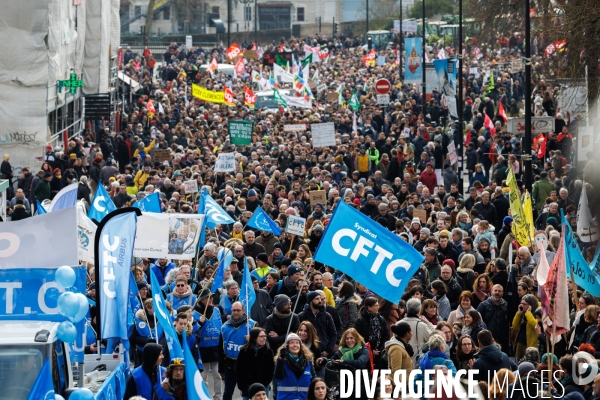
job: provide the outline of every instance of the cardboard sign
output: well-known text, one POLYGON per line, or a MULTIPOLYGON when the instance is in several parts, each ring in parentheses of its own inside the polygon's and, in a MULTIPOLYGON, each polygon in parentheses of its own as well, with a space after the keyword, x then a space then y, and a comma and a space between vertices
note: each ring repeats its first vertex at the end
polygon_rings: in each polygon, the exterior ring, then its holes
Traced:
POLYGON ((155 150, 154 153, 154 160, 155 162, 159 162, 170 161, 171 159, 171 151, 167 149, 163 149, 159 150, 155 150))
POLYGON ((314 147, 334 146, 336 145, 335 132, 335 127, 333 122, 329 123, 311 124, 312 140, 314 147))
POLYGON ((328 92, 327 95, 327 101, 330 102, 335 102, 338 100, 339 96, 340 95, 336 92, 328 92))
POLYGON ((304 236, 304 233, 306 225, 306 218, 297 217, 289 214, 284 232, 300 236, 304 236))
POLYGON ((183 186, 185 191, 185 194, 197 193, 198 192, 198 188, 197 181, 193 180, 191 180, 183 182, 183 186))
POLYGON ((325 84, 321 84, 316 88, 318 92, 322 92, 326 90, 327 90, 327 85, 325 84))
POLYGON ((325 190, 317 190, 313 191, 309 192, 310 199, 310 203, 313 208, 316 203, 321 203, 324 205, 326 202, 326 194, 325 190))
POLYGON ((306 125, 304 124, 292 124, 290 125, 284 125, 284 132, 289 132, 306 131, 306 125))
POLYGON ((454 141, 451 141, 447 148, 448 149, 448 153, 451 165, 453 165, 458 162, 457 154, 455 146, 454 141))
POLYGON ((255 50, 245 50, 244 53, 244 58, 252 60, 258 60, 258 56, 255 50))
POLYGON ((413 209, 413 218, 415 218, 415 217, 420 219, 421 223, 426 223, 427 221, 427 214, 426 210, 419 210, 415 209, 414 211, 413 209))

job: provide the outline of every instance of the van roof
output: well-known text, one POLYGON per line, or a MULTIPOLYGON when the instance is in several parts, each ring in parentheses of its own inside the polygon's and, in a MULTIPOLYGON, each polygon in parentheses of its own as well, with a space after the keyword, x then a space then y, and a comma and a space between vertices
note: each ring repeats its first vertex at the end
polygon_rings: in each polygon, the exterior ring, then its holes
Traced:
POLYGON ((5 320, 0 322, 0 343, 9 344, 15 344, 34 343, 36 333, 42 330, 48 330, 50 333, 48 342, 53 342, 59 322, 26 320, 5 320))

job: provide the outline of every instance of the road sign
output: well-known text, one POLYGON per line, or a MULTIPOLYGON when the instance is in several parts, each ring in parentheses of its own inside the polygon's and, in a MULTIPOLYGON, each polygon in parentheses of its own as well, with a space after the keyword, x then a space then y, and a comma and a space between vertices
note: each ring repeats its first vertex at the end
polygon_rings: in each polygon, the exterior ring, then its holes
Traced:
POLYGON ((389 94, 382 94, 384 95, 379 94, 378 96, 377 94, 377 104, 380 105, 388 105, 390 102, 390 98, 389 94))
POLYGON ((391 89, 391 83, 386 79, 380 79, 376 81, 375 86, 375 90, 380 94, 384 95, 388 93, 391 89))

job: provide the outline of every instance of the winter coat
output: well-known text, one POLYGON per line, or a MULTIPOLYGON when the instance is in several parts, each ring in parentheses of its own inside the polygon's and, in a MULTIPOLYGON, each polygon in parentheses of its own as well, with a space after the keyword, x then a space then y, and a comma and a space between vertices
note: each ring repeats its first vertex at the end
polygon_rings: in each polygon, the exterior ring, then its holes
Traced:
POLYGON ((283 317, 279 314, 274 312, 274 313, 268 316, 264 326, 269 343, 274 352, 277 352, 280 346, 285 342, 287 330, 291 318, 292 320, 290 332, 296 332, 299 327, 299 319, 298 315, 291 313, 288 317, 283 317), (273 332, 277 333, 278 337, 271 337, 269 332, 273 332))
POLYGON ((494 372, 503 368, 512 369, 513 364, 505 353, 503 353, 497 345, 492 344, 482 348, 479 352, 474 355, 478 358, 473 365, 473 370, 478 370, 479 374, 474 376, 475 381, 483 381, 488 382, 488 376, 493 377, 494 372))
POLYGON ((17 221, 25 219, 31 217, 31 215, 27 210, 23 204, 18 204, 16 205, 15 205, 14 209, 11 215, 11 221, 17 221))
MULTIPOLYGON (((363 310, 354 327, 358 332, 365 340, 365 341, 369 342, 370 321, 371 317, 370 313, 366 309, 363 310)), ((390 339, 389 333, 387 329, 387 324, 384 317, 378 314, 377 317, 379 319, 380 331, 379 344, 374 341, 370 341, 371 350, 378 350, 382 351, 385 347, 385 343, 390 339)))
POLYGON ((526 320, 526 347, 538 347, 538 337, 535 329, 537 325, 537 320, 531 311, 527 311, 527 312, 519 314, 520 313, 515 314, 512 323, 512 328, 516 332, 514 344, 516 346, 521 327, 521 321, 524 316, 526 320))
POLYGON ((480 314, 483 321, 492 334, 495 339, 502 347, 503 351, 508 351, 508 337, 507 333, 509 324, 508 319, 507 302, 503 299, 500 300, 500 304, 495 304, 491 298, 489 298, 478 305, 477 310, 480 314))
POLYGON ((459 184, 459 178, 452 168, 453 167, 447 166, 444 170, 442 175, 444 184, 444 186, 446 193, 450 193, 452 184, 459 184))
MULTIPOLYGON (((461 307, 458 307, 452 311, 447 321, 448 323, 452 325, 457 322, 458 322, 464 325, 464 314, 461 307)), ((472 307, 465 311, 474 310, 476 310, 472 307)))
POLYGON ((350 297, 345 299, 338 299, 335 306, 342 323, 341 327, 343 332, 349 328, 355 327, 355 324, 358 318, 358 313, 359 307, 363 300, 356 294, 350 297))
POLYGON ((262 289, 258 289, 260 290, 255 290, 256 300, 252 306, 250 310, 250 315, 253 320, 257 322, 257 326, 264 327, 267 318, 272 314, 273 310, 273 305, 272 301, 268 292, 262 289))
POLYGON ((420 181, 429 189, 430 193, 434 193, 434 189, 438 184, 437 180, 437 176, 433 170, 430 173, 426 170, 421 173, 420 177, 420 181))
POLYGON ((311 309, 309 304, 306 304, 303 311, 299 313, 298 317, 300 322, 305 321, 311 322, 317 331, 319 342, 319 351, 322 352, 324 351, 331 355, 337 340, 337 333, 332 316, 323 309, 314 314, 311 309))
POLYGON ((392 375, 398 370, 405 370, 408 377, 412 369, 412 360, 405 348, 405 345, 399 340, 395 337, 393 337, 385 343, 385 349, 387 353, 388 361, 388 367, 391 371, 392 375))
POLYGON ((458 276, 462 278, 464 285, 463 290, 465 290, 472 291, 474 283, 475 283, 476 277, 472 268, 458 267, 456 271, 458 276))
POLYGON ((421 348, 427 343, 433 331, 430 326, 430 324, 425 323, 418 317, 405 317, 402 321, 406 322, 410 325, 413 334, 411 339, 409 343, 412 347, 414 352, 412 359, 413 359, 413 366, 417 356, 420 352, 421 348))
POLYGON ((256 350, 249 346, 244 346, 240 351, 237 359, 236 368, 236 373, 237 387, 241 392, 243 397, 248 397, 248 388, 254 383, 260 383, 267 387, 272 381, 275 368, 274 355, 273 350, 266 345, 261 348, 256 350))

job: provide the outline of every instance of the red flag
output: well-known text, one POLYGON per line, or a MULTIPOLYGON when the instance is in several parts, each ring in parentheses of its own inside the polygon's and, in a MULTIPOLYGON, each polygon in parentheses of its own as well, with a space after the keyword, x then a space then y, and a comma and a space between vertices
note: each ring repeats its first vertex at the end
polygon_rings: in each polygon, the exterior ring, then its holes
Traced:
POLYGON ((484 114, 484 126, 489 129, 492 137, 494 137, 496 133, 496 131, 494 125, 489 117, 485 112, 484 114))
POLYGON ((232 59, 239 55, 241 52, 241 50, 238 44, 237 43, 233 43, 226 51, 226 54, 228 58, 232 59))
POLYGON ((218 63, 216 57, 213 57, 213 58, 208 67, 208 70, 211 71, 216 71, 218 68, 218 63))
POLYGON ((225 87, 224 92, 224 99, 226 104, 230 105, 234 105, 234 102, 235 98, 233 92, 227 87, 225 87))
POLYGON ((498 143, 494 142, 490 150, 490 152, 488 155, 488 157, 494 165, 496 163, 497 151, 497 144, 498 143))
POLYGON ((508 121, 507 115, 503 105, 503 101, 499 101, 498 111, 498 115, 503 119, 506 124, 508 121))
POLYGON ((465 142, 465 146, 469 146, 468 145, 471 141, 472 137, 471 136, 471 130, 468 130, 466 135, 465 142))
POLYGON ((157 113, 156 112, 156 110, 153 104, 152 100, 148 100, 147 104, 146 109, 153 114, 157 113))
POLYGON ((256 51, 257 49, 255 41, 252 45, 252 46, 251 50, 256 51))
POLYGON ((546 148, 546 137, 543 133, 542 136, 538 141, 538 144, 537 155, 540 160, 542 160, 545 158, 546 148))
POLYGON ((237 75, 244 75, 245 66, 244 59, 245 58, 240 57, 234 66, 234 69, 237 75))
POLYGON ((251 89, 250 89, 246 86, 244 86, 244 99, 245 105, 254 108, 256 100, 256 96, 251 89))

